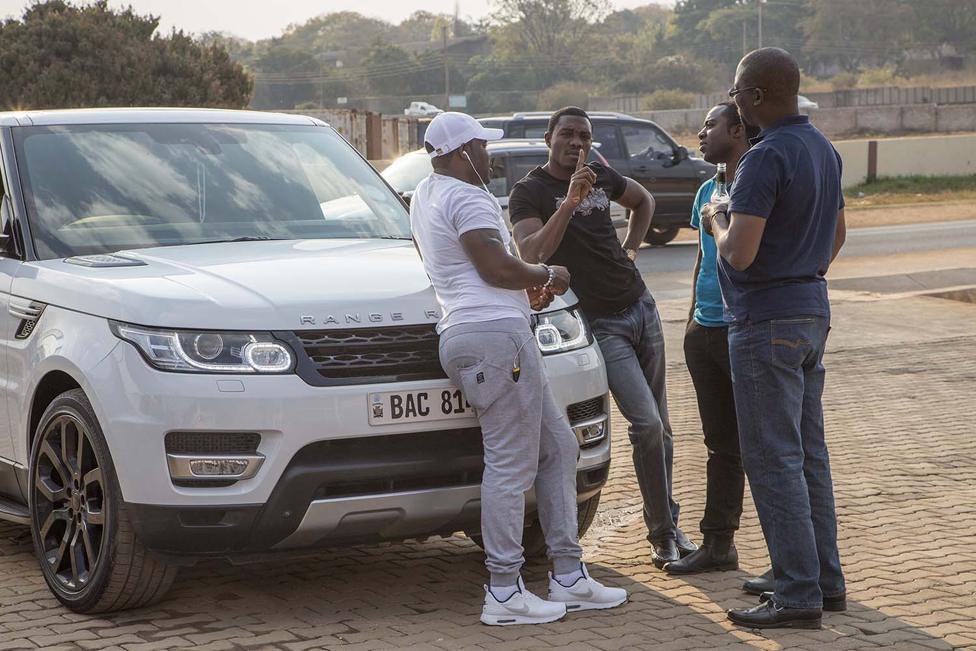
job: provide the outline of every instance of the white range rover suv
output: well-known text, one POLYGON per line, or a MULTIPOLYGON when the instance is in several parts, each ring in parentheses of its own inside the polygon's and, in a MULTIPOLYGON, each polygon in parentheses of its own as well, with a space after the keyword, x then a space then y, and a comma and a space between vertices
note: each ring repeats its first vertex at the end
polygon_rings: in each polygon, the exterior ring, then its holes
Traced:
MULTIPOLYGON (((435 297, 410 238, 406 209, 396 194, 335 129, 307 117, 252 112, 166 109, 0 113, 2 176, 0 275, 3 329, 0 344, 0 517, 30 526, 42 574, 57 599, 76 612, 97 612, 140 606, 162 597, 185 559, 240 555, 467 532, 477 541, 482 447, 474 414, 438 365, 435 297)), ((577 479, 581 533, 594 516, 610 461, 607 385, 602 357, 570 296, 532 318, 556 399, 563 406, 581 445, 577 479)), ((525 535, 527 553, 538 553, 543 544, 537 520, 530 514, 525 535)))

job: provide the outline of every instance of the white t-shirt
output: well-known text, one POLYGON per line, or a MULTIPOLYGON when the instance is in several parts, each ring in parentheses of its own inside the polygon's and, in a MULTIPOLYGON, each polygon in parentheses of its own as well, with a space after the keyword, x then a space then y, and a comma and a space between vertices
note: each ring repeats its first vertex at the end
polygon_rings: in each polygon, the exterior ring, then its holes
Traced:
POLYGON ((495 198, 480 187, 433 172, 418 185, 410 203, 411 229, 422 256, 424 266, 435 290, 442 315, 437 327, 439 333, 454 325, 505 318, 529 318, 530 309, 526 292, 521 290, 509 290, 489 285, 482 279, 460 244, 460 235, 478 229, 496 229, 509 253, 511 237, 503 220, 500 206, 495 198))

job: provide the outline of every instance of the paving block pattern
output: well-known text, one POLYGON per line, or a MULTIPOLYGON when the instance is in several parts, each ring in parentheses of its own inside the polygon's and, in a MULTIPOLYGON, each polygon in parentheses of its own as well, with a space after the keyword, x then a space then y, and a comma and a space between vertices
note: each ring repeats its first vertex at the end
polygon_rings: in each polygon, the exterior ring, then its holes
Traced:
MULTIPOLYGON (((833 463, 843 561, 850 591, 848 613, 825 615, 823 631, 752 631, 735 628, 725 619, 724 610, 755 603, 739 590, 743 579, 766 568, 767 558, 751 500, 747 505, 737 541, 742 571, 670 579, 651 565, 623 419, 614 413, 614 461, 597 520, 584 541, 591 572, 603 581, 629 589, 631 602, 613 611, 572 615, 562 622, 534 627, 490 628, 477 623, 485 577, 481 550, 463 537, 322 551, 308 556, 240 566, 212 560, 183 571, 168 599, 155 607, 97 617, 78 616, 60 607, 47 591, 33 556, 28 530, 12 525, 0 524, 0 649, 122 649, 129 651, 176 649, 345 649, 651 649, 669 651, 692 649, 907 650, 976 649, 976 398, 976 336, 937 340, 901 347, 867 345, 828 353, 825 410, 833 463)), ((681 360, 671 360, 669 390, 675 436, 675 493, 682 506, 681 524, 695 539, 703 507, 705 454, 691 382, 681 360)), ((524 574, 529 587, 544 591, 546 565, 530 564, 524 574)))

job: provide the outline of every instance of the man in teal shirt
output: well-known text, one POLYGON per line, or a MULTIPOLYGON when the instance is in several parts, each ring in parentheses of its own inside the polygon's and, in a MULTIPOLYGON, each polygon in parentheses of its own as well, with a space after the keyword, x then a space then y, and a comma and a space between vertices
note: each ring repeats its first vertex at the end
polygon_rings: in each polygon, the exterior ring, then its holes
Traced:
MULTIPOLYGON (((687 574, 738 569, 738 557, 733 541, 741 517, 744 488, 744 475, 740 457, 737 423, 730 368, 727 337, 728 331, 718 276, 716 243, 711 236, 699 229, 700 243, 694 274, 692 301, 684 342, 686 362, 696 390, 708 457, 705 513, 700 525, 704 541, 697 551, 666 566, 668 574, 687 574)), ((749 148, 749 139, 757 135, 758 130, 743 124, 734 102, 725 102, 709 110, 699 135, 700 147, 706 162, 726 164, 726 179, 733 179, 738 161, 749 148)), ((700 225, 700 208, 710 202, 717 180, 712 178, 699 187, 690 222, 697 230, 700 225)))

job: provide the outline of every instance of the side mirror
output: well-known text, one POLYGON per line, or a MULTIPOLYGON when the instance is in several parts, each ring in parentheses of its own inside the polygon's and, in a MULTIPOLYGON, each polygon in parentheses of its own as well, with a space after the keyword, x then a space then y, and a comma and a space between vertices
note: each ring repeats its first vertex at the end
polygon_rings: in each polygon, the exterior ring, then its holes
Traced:
POLYGON ((683 146, 681 146, 674 149, 672 159, 665 163, 663 167, 673 167, 690 158, 690 154, 687 148, 683 146))

